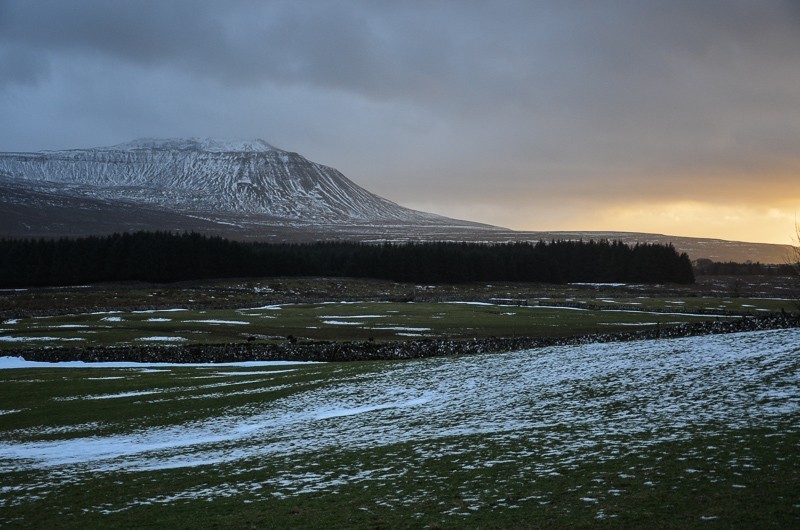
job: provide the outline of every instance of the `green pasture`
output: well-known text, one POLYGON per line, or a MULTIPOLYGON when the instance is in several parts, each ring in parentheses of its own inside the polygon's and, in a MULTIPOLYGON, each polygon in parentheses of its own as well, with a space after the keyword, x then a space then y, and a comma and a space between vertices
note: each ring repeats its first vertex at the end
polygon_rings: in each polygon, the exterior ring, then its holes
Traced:
MULTIPOLYGON (((620 309, 589 310, 571 307, 552 307, 548 305, 510 306, 481 303, 388 303, 373 302, 269 305, 240 309, 218 309, 194 310, 178 308, 159 310, 99 312, 57 316, 8 319, 0 324, 0 349, 55 345, 96 346, 146 344, 195 344, 251 341, 284 342, 289 336, 302 341, 358 341, 365 340, 388 341, 428 338, 510 337, 517 336, 560 336, 651 328, 658 326, 729 317, 647 311, 643 302, 641 308, 620 301, 620 309)), ((606 307, 613 304, 609 299, 604 299, 606 307)))
POLYGON ((668 312, 704 312, 743 315, 758 315, 771 312, 790 311, 796 310, 796 303, 793 299, 785 298, 754 298, 695 296, 631 296, 627 294, 605 296, 585 293, 580 296, 570 296, 533 299, 541 304, 575 303, 588 307, 618 307, 634 310, 668 312))

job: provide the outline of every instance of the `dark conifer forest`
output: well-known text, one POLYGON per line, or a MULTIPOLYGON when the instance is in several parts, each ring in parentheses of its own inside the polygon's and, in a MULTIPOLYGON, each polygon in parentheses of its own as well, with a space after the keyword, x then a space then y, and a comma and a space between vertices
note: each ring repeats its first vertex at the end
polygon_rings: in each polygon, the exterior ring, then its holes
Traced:
POLYGON ((542 282, 553 283, 584 282, 694 283, 694 275, 688 255, 677 252, 671 245, 641 244, 631 247, 620 242, 598 241, 560 241, 504 244, 448 243, 369 244, 340 242, 324 242, 309 244, 290 244, 244 243, 196 234, 173 234, 165 232, 141 232, 72 239, 0 239, 0 286, 7 288, 74 285, 87 283, 136 281, 167 282, 228 277, 313 276, 370 278, 419 283, 460 283, 478 281, 542 282))
POLYGON ((791 264, 766 264, 747 262, 748 263, 725 262, 717 262, 707 259, 700 259, 693 262, 693 267, 697 275, 720 275, 753 276, 759 275, 768 276, 792 276, 794 266, 791 264))

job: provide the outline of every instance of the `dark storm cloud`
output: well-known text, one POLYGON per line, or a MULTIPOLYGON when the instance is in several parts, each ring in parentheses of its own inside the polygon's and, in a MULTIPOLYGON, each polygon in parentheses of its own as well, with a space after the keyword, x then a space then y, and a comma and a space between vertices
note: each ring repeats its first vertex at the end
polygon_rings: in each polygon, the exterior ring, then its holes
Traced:
POLYGON ((30 149, 55 147, 106 144, 141 135, 258 135, 339 167, 358 181, 403 202, 445 203, 488 197, 502 205, 523 196, 541 206, 545 190, 551 201, 592 192, 600 200, 649 199, 726 196, 751 201, 748 178, 759 178, 761 192, 790 189, 800 167, 800 62, 800 3, 793 1, 720 0, 696 1, 422 1, 402 2, 346 1, 0 1, 0 119, 15 126, 0 134, 0 143, 30 149))
MULTIPOLYGON (((523 108, 529 115, 591 111, 581 120, 602 119, 621 109, 658 115, 681 101, 681 92, 707 89, 719 92, 713 78, 702 80, 700 69, 712 68, 705 74, 752 85, 764 81, 752 70, 737 75, 736 68, 761 65, 765 56, 769 58, 765 73, 774 76, 782 63, 794 78, 800 34, 796 3, 726 2, 407 2, 402 3, 289 1, 285 2, 105 1, 4 2, 0 19, 0 41, 4 48, 66 61, 74 54, 99 54, 141 66, 158 65, 231 84, 263 82, 294 83, 343 90, 378 99, 400 98, 439 108, 478 112, 496 108, 523 108)), ((21 78, 30 80, 32 74, 21 71, 21 78)), ((725 98, 730 89, 714 95, 725 98)), ((11 70, 5 81, 17 77, 11 70)))

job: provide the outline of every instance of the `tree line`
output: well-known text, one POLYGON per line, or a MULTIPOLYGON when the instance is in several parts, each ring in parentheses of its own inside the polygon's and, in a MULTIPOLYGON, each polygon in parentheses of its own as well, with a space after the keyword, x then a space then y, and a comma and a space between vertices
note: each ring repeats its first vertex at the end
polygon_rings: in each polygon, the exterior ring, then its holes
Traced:
POLYGON ((694 273, 688 256, 677 252, 671 245, 645 244, 629 246, 617 241, 563 241, 499 244, 430 242, 399 244, 370 244, 346 242, 321 242, 308 244, 239 242, 192 233, 139 232, 69 239, 0 239, 0 287, 57 286, 120 281, 169 282, 213 278, 269 276, 317 276, 373 278, 416 283, 460 283, 478 281, 508 281, 556 283, 583 282, 694 283, 694 273))
POLYGON ((794 264, 763 264, 759 262, 748 262, 744 263, 730 262, 718 262, 707 259, 698 259, 693 262, 695 274, 700 276, 723 275, 748 276, 758 275, 767 276, 792 276, 796 265, 794 264))

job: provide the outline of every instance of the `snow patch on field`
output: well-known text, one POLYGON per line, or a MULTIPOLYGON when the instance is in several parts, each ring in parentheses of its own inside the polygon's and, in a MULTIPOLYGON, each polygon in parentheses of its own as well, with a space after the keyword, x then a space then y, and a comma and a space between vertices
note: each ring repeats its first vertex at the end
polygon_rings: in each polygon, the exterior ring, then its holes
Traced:
POLYGON ((589 309, 583 308, 574 307, 566 306, 560 306, 540 305, 537 306, 529 306, 530 309, 539 309, 554 310, 552 309, 561 310, 586 311, 589 309))
POLYGON ((423 327, 414 327, 392 326, 376 326, 371 329, 378 330, 383 330, 406 331, 415 332, 424 331, 431 331, 431 328, 423 327))
POLYGON ((134 391, 109 394, 88 395, 77 397, 73 397, 55 398, 56 401, 92 400, 113 399, 147 395, 159 393, 159 391, 134 391))
POLYGON ((130 313, 139 314, 147 314, 167 312, 176 312, 189 311, 185 308, 170 308, 168 309, 159 309, 139 310, 133 311, 130 313))
POLYGON ((0 341, 5 342, 34 342, 69 341, 82 341, 87 340, 84 338, 68 338, 58 337, 44 336, 30 337, 8 336, 0 336, 0 341))
POLYGON ((155 372, 161 372, 166 370, 150 369, 151 368, 175 368, 179 367, 206 368, 237 367, 237 368, 316 364, 322 363, 303 361, 254 361, 219 363, 161 363, 113 362, 94 362, 74 361, 52 362, 29 361, 20 357, 0 356, 0 369, 39 368, 63 368, 138 369, 138 373, 155 372))
POLYGON ((412 399, 407 401, 395 402, 389 402, 373 405, 350 408, 342 408, 318 411, 315 415, 315 419, 325 419, 336 418, 355 415, 380 410, 396 408, 406 408, 424 404, 430 401, 432 397, 423 396, 423 397, 412 399))
POLYGON ((387 318, 389 315, 380 315, 368 314, 366 315, 322 315, 318 318, 327 319, 362 319, 383 318, 387 318))
POLYGON ((183 342, 189 340, 185 337, 171 336, 151 336, 149 337, 143 337, 135 338, 134 341, 151 342, 183 342))
POLYGON ((716 318, 742 318, 742 316, 718 314, 700 314, 684 312, 660 312, 636 310, 611 309, 598 310, 601 312, 631 313, 645 315, 658 315, 681 316, 716 318))
POLYGON ((610 322, 599 322, 598 325, 605 326, 654 326, 658 325, 658 322, 616 322, 618 323, 610 322))
POLYGON ((226 320, 210 319, 205 319, 203 320, 186 320, 182 322, 187 323, 201 323, 217 325, 229 324, 238 325, 248 325, 251 323, 247 321, 226 320))
POLYGON ((576 283, 569 283, 568 285, 580 286, 603 287, 620 287, 628 285, 623 283, 616 283, 608 282, 610 283, 587 282, 578 282, 576 283))
POLYGON ((239 311, 245 311, 266 310, 278 310, 282 309, 282 305, 267 305, 263 306, 246 308, 239 309, 239 311))
POLYGON ((234 371, 214 372, 214 376, 241 376, 264 375, 270 375, 280 373, 292 372, 296 370, 292 369, 289 369, 287 370, 281 370, 259 371, 234 371))

